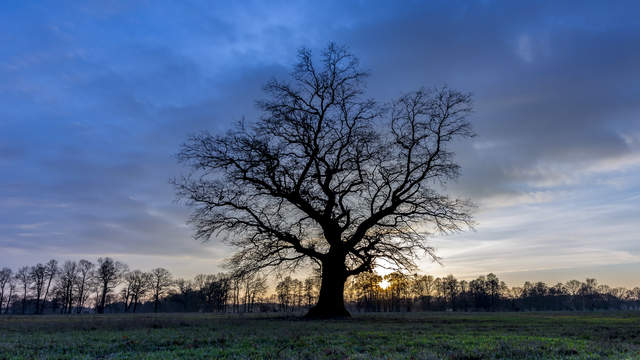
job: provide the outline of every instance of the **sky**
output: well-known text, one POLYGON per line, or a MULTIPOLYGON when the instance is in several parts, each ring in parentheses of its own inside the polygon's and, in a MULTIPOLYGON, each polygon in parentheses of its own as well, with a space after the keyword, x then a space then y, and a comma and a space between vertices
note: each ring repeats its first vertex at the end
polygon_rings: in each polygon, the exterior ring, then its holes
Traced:
POLYGON ((0 2, 0 266, 15 268, 54 258, 61 260, 111 256, 142 270, 163 265, 178 276, 218 272, 232 249, 214 240, 204 244, 192 238, 193 230, 185 223, 191 210, 178 202, 170 180, 186 172, 175 156, 187 136, 201 131, 223 132, 240 119, 257 119, 255 101, 263 96, 262 85, 271 78, 286 79, 302 46, 318 52, 331 41, 347 46, 370 72, 367 95, 384 102, 419 88, 445 85, 474 94, 474 112, 470 118, 477 136, 455 149, 462 171, 460 179, 446 188, 450 193, 476 202, 474 231, 428 239, 442 258, 443 266, 421 258, 421 271, 439 276, 451 274, 466 280, 492 271, 512 286, 527 280, 554 282, 592 277, 612 286, 640 286, 640 22, 638 1, 546 1, 524 2, 502 1, 264 1, 227 3, 206 1, 4 1, 0 2))

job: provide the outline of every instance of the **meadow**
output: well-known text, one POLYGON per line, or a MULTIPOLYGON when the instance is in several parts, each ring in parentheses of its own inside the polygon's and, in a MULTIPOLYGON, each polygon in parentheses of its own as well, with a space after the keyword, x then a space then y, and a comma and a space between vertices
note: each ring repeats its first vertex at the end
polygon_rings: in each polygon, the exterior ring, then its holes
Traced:
POLYGON ((0 316, 0 359, 261 359, 549 359, 640 359, 640 312, 547 313, 416 313, 356 314, 349 320, 307 321, 297 317, 268 314, 239 315, 197 314, 151 314, 0 316))

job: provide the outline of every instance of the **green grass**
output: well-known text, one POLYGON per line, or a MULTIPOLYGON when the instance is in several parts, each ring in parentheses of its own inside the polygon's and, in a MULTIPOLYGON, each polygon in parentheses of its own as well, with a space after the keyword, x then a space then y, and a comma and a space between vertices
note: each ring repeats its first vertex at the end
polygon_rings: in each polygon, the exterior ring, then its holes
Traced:
POLYGON ((239 316, 207 314, 165 314, 54 316, 0 316, 0 359, 209 359, 216 358, 239 359, 443 359, 640 359, 640 314, 625 312, 601 313, 497 313, 493 314, 423 313, 355 315, 352 320, 328 321, 306 321, 298 318, 269 315, 239 316))

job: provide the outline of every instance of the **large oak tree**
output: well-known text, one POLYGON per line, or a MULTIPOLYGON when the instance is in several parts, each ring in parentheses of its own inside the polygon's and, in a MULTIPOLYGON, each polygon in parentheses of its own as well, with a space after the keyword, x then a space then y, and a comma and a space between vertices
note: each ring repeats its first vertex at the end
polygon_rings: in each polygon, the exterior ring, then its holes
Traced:
POLYGON ((458 176, 459 170, 450 148, 453 140, 473 136, 467 117, 471 110, 471 95, 446 88, 413 91, 383 106, 364 96, 364 81, 368 73, 361 70, 357 59, 344 48, 330 44, 316 62, 309 50, 302 49, 289 82, 273 80, 265 85, 266 98, 258 103, 263 117, 250 124, 243 123, 224 135, 201 134, 191 137, 182 147, 178 157, 192 168, 191 174, 175 182, 179 195, 195 208, 190 221, 195 228, 195 237, 199 239, 222 238, 239 249, 230 262, 240 269, 251 271, 273 266, 295 267, 311 263, 321 268, 322 280, 318 303, 309 312, 308 317, 340 317, 349 315, 344 306, 343 292, 346 279, 383 263, 401 268, 411 268, 417 256, 424 253, 436 259, 435 251, 425 241, 429 233, 459 231, 470 224, 469 203, 443 195, 444 183, 458 176))

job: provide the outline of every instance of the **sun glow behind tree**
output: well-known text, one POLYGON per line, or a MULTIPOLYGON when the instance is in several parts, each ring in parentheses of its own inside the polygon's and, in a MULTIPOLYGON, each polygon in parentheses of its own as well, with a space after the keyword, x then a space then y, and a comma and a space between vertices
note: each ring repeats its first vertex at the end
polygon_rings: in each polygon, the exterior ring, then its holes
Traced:
POLYGON ((378 285, 384 290, 386 290, 391 284, 388 280, 384 279, 378 285))

